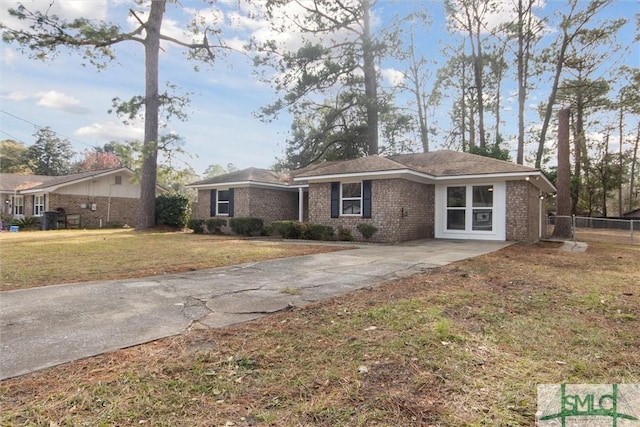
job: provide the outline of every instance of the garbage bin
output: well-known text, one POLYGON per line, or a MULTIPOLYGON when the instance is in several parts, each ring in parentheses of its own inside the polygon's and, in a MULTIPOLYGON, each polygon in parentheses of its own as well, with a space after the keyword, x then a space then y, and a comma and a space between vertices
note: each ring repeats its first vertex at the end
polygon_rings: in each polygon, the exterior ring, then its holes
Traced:
POLYGON ((54 230, 58 229, 58 211, 45 211, 42 218, 41 225, 43 230, 54 230))

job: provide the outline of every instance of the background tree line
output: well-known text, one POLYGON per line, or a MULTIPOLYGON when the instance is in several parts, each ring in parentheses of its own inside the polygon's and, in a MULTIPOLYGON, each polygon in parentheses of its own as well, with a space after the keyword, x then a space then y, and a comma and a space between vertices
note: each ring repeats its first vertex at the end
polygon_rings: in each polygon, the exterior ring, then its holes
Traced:
MULTIPOLYGON (((54 176, 124 167, 131 169, 136 173, 136 178, 139 183, 139 176, 142 165, 142 143, 138 141, 119 142, 113 141, 103 145, 85 149, 81 152, 74 152, 69 140, 59 136, 50 129, 45 127, 38 130, 34 135, 34 142, 28 146, 20 142, 12 140, 0 140, 0 173, 28 174, 54 176)), ((199 175, 186 163, 181 162, 179 167, 171 156, 158 163, 158 183, 169 190, 184 191, 184 185, 199 179, 199 175)), ((229 164, 225 167, 217 164, 211 164, 204 172, 204 177, 211 177, 238 170, 233 164, 229 164)))

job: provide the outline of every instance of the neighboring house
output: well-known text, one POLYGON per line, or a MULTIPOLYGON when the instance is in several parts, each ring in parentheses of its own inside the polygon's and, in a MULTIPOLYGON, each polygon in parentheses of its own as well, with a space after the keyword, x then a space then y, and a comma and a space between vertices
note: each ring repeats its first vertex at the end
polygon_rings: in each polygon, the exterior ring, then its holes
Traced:
POLYGON ((356 226, 362 222, 375 226, 378 230, 370 240, 380 242, 395 242, 424 238, 499 240, 535 242, 541 237, 544 214, 544 197, 556 190, 540 170, 513 163, 465 153, 444 150, 435 152, 384 157, 376 155, 346 161, 328 162, 283 174, 261 169, 252 168, 193 183, 188 186, 198 190, 198 202, 194 217, 200 219, 250 216, 263 218, 268 223, 278 220, 303 220, 349 230, 355 239, 361 238, 356 226))
POLYGON ((75 225, 88 228, 97 228, 115 224, 122 225, 126 224, 133 225, 137 223, 139 208, 140 186, 132 180, 134 172, 125 167, 112 169, 86 172, 61 176, 50 176, 7 174, 0 174, 0 198, 3 216, 12 218, 41 217, 48 211, 57 211, 74 218, 75 225))

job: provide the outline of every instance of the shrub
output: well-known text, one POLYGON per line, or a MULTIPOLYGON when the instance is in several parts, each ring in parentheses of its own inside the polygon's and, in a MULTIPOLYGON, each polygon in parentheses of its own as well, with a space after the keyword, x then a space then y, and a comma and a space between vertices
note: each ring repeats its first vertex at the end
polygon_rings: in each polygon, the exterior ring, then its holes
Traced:
POLYGON ((378 229, 374 226, 370 224, 365 223, 361 223, 357 225, 357 230, 361 233, 363 237, 367 240, 373 236, 377 231, 378 229))
POLYGON ((207 233, 222 234, 221 228, 225 226, 227 226, 227 221, 226 219, 218 218, 212 218, 205 221, 206 229, 207 233))
POLYGON ((334 235, 334 231, 333 227, 319 224, 305 223, 303 226, 302 239, 319 240, 332 240, 334 235))
POLYGON ((20 229, 25 230, 31 229, 35 229, 39 228, 40 221, 41 220, 37 217, 30 216, 32 217, 25 217, 17 219, 13 219, 10 221, 10 225, 19 226, 20 229))
POLYGON ((337 235, 338 240, 345 241, 352 241, 353 237, 350 230, 346 228, 342 227, 339 227, 338 230, 338 237, 337 235))
POLYGON ((192 229, 193 230, 195 234, 203 234, 204 232, 204 225, 205 221, 201 219, 190 219, 188 222, 188 228, 192 229))
POLYGON ((159 225, 163 225, 176 228, 185 228, 188 224, 191 213, 191 204, 189 198, 184 194, 175 192, 173 193, 166 193, 162 194, 156 198, 156 223, 159 225))
POLYGON ((302 232, 301 227, 301 223, 297 221, 275 221, 270 224, 274 234, 277 234, 286 239, 297 239, 301 238, 302 232))
POLYGON ((286 239, 328 240, 333 240, 334 235, 334 231, 333 227, 319 224, 309 223, 304 223, 297 221, 275 221, 270 224, 272 234, 276 234, 286 239))
POLYGON ((229 225, 234 233, 242 235, 250 236, 254 234, 260 234, 264 227, 264 223, 261 218, 246 217, 242 218, 230 218, 229 225))

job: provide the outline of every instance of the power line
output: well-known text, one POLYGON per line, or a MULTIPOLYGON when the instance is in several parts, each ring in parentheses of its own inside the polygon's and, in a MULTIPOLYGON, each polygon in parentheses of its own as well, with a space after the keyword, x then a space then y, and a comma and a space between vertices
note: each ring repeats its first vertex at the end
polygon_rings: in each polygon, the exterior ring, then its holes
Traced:
POLYGON ((27 145, 25 142, 14 136, 1 129, 0 128, 0 133, 2 133, 6 135, 13 140, 23 144, 26 145, 27 145))
MULTIPOLYGON (((58 136, 68 140, 91 148, 95 148, 96 146, 76 139, 65 135, 55 131, 48 126, 42 126, 32 122, 26 119, 13 114, 1 109, 0 108, 0 112, 16 119, 24 122, 31 125, 38 130, 42 129, 47 128, 52 132, 58 136)), ((14 139, 26 145, 29 145, 24 142, 20 141, 16 138, 12 137, 14 139)), ((11 137, 6 131, 0 130, 3 133, 11 137)))

